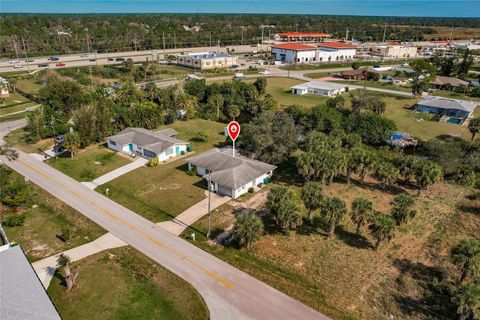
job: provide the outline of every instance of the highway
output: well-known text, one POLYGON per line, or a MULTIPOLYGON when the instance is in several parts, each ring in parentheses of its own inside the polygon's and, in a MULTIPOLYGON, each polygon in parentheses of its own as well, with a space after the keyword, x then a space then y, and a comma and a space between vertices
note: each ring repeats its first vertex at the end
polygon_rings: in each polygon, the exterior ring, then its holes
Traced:
MULTIPOLYGON (((5 164, 45 190, 64 202, 125 242, 193 285, 203 298, 209 310, 211 319, 286 319, 329 319, 323 315, 239 270, 158 226, 106 197, 89 189, 78 182, 38 160, 19 150, 19 159, 10 162, 4 158, 0 158, 5 164)), ((9 131, 25 125, 25 120, 1 124, 0 139, 9 131)))

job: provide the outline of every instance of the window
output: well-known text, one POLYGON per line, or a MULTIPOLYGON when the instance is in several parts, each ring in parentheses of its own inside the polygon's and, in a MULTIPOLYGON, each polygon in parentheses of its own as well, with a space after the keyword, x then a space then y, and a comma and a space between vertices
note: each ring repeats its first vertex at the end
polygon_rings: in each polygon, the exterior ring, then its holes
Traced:
POLYGON ((143 153, 146 157, 156 157, 156 154, 153 152, 149 150, 145 149, 144 148, 143 153))
POLYGON ((173 154, 173 150, 174 149, 170 148, 165 151, 166 155, 170 155, 173 154))
POLYGON ((110 144, 114 146, 116 146, 116 142, 115 141, 109 140, 109 144, 110 144))

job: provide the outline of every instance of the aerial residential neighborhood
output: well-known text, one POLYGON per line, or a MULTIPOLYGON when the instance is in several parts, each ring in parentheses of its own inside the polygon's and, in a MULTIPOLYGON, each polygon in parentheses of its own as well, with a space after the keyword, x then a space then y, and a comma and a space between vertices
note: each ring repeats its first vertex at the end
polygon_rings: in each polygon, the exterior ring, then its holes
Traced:
POLYGON ((0 320, 89 319, 240 319, 311 320, 315 319, 480 320, 480 8, 476 1, 243 1, 52 1, 4 0, 0 8, 0 320))

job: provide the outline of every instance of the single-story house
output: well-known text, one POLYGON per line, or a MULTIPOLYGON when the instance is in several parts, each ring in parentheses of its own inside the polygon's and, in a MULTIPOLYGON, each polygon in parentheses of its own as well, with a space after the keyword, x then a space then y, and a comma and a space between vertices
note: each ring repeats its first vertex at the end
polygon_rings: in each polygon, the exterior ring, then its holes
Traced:
MULTIPOLYGON (((27 319, 60 320, 61 318, 41 282, 20 246, 8 243, 0 247, 0 318, 4 320, 27 319)), ((0 244, 4 241, 0 237, 0 244)))
POLYGON ((431 85, 432 89, 443 89, 449 86, 454 89, 464 86, 466 87, 469 86, 469 82, 453 77, 437 76, 435 80, 436 81, 431 82, 431 85))
POLYGON ((331 97, 336 96, 348 90, 348 86, 344 84, 333 83, 324 81, 311 81, 309 82, 293 86, 291 88, 293 94, 303 95, 306 94, 313 94, 323 96, 327 96, 331 97))
POLYGON ((4 98, 9 96, 9 82, 5 79, 2 77, 0 77, 0 97, 4 98))
POLYGON ((197 174, 211 181, 211 191, 234 198, 234 199, 248 192, 250 188, 260 188, 270 181, 273 171, 277 167, 272 165, 256 160, 245 157, 236 152, 235 156, 233 156, 233 149, 229 147, 221 149, 215 148, 207 151, 191 158, 187 160, 189 170, 195 169, 197 174))
MULTIPOLYGON (((345 71, 341 73, 343 78, 345 79, 354 80, 365 80, 365 76, 367 78, 369 73, 374 73, 378 74, 380 73, 376 70, 372 68, 366 67, 362 68, 354 69, 346 71, 345 71)), ((369 80, 368 77, 367 80, 369 80)))
POLYGON ((126 128, 115 135, 106 138, 107 144, 110 149, 132 155, 136 155, 148 158, 158 157, 159 161, 164 161, 170 158, 186 153, 188 142, 183 141, 175 138, 177 132, 171 128, 158 131, 153 131, 141 128, 126 128))
POLYGON ((455 99, 452 99, 437 97, 430 96, 417 103, 417 110, 421 112, 427 112, 437 114, 442 116, 440 121, 458 124, 463 124, 466 119, 472 116, 473 112, 479 104, 479 103, 455 99))
POLYGON ((390 83, 397 85, 403 85, 408 84, 411 80, 403 76, 395 76, 388 74, 384 75, 379 79, 379 82, 390 83))

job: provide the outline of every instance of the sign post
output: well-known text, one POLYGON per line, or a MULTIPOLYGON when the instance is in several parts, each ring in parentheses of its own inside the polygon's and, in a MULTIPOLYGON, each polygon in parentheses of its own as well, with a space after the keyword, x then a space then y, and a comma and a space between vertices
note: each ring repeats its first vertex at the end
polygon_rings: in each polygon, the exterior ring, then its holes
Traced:
POLYGON ((239 123, 235 121, 232 121, 227 125, 228 133, 233 142, 233 157, 235 157, 235 142, 240 132, 240 127, 239 123))

